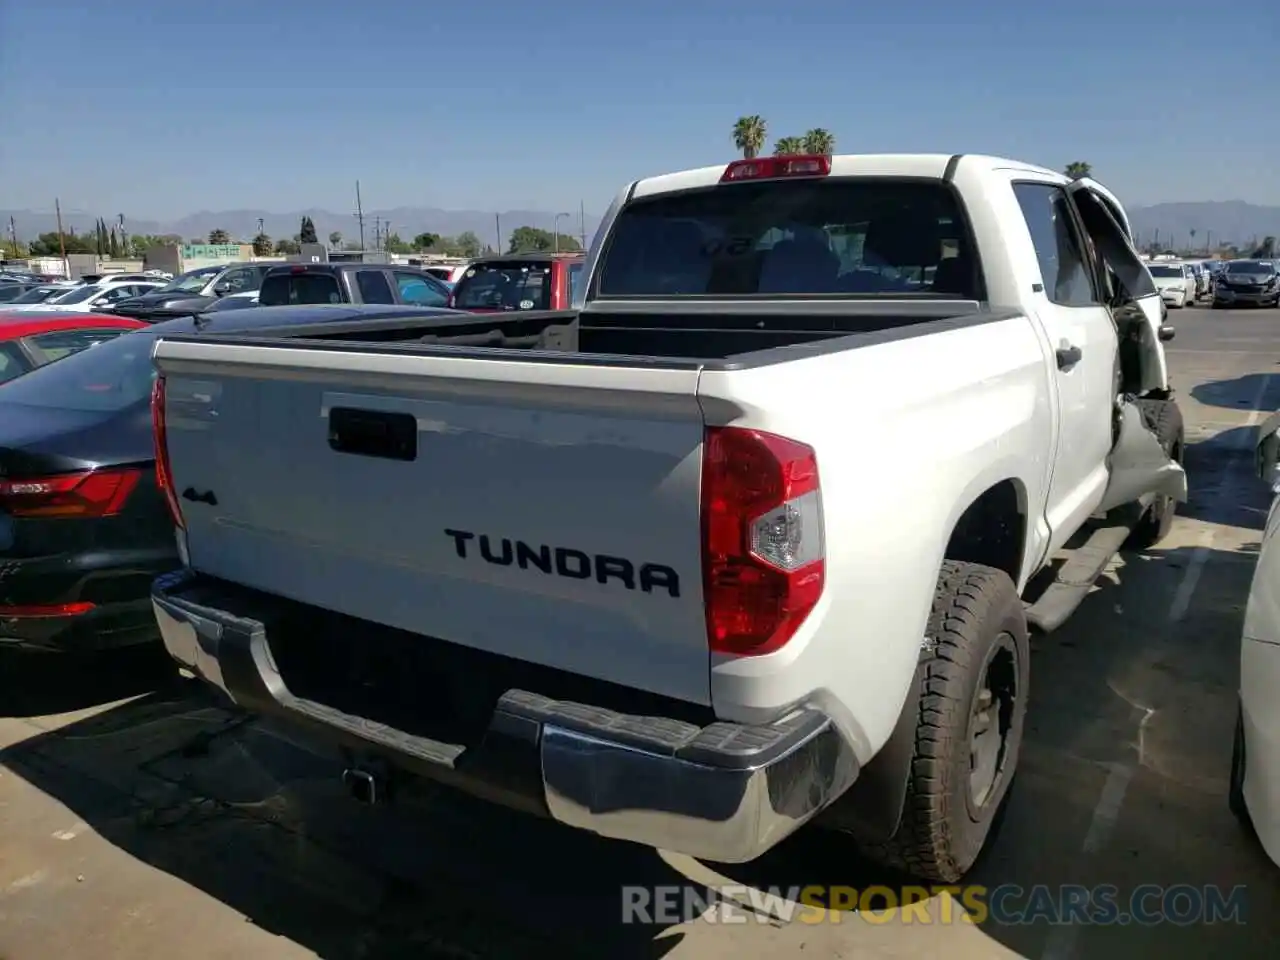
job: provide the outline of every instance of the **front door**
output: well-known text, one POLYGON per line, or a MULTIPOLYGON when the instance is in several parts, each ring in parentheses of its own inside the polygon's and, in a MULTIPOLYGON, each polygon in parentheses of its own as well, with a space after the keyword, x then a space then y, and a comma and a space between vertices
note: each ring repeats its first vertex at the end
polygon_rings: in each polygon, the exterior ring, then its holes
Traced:
POLYGON ((1107 482, 1107 459, 1113 437, 1112 402, 1115 392, 1118 345, 1116 330, 1100 293, 1092 259, 1084 241, 1081 226, 1066 189, 1051 182, 1019 181, 1012 186, 1030 233, 1040 267, 1041 281, 1033 291, 1034 309, 1048 335, 1055 360, 1060 412, 1058 444, 1048 489, 1045 518, 1050 531, 1050 551, 1057 548, 1096 511, 1107 482))

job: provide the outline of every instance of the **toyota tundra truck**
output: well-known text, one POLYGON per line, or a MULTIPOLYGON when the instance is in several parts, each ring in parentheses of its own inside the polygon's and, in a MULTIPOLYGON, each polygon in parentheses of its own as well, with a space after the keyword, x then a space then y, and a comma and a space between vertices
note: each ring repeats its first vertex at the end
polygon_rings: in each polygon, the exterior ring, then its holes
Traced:
POLYGON ((166 491, 186 567, 154 583, 153 605, 169 654, 247 711, 328 752, 357 798, 372 802, 424 777, 600 835, 722 862, 749 862, 808 822, 845 834, 867 855, 927 880, 954 882, 975 862, 1016 772, 1030 689, 1029 626, 1052 631, 1074 610, 1118 549, 1156 544, 1187 494, 1181 418, 1168 381, 1159 294, 1136 252, 1123 206, 1103 186, 1016 161, 971 155, 867 155, 758 158, 637 180, 615 197, 592 244, 572 311, 460 315, 454 325, 401 320, 159 340, 153 403, 159 484, 166 491))

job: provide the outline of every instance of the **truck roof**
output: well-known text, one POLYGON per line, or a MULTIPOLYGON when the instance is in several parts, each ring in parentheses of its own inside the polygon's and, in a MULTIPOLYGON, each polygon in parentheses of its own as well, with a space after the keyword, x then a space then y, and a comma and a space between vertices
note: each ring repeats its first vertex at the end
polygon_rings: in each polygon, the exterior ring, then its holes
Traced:
MULTIPOLYGON (((977 164, 992 169, 1016 169, 1053 177, 1065 184, 1070 180, 1059 172, 1025 162, 992 156, 973 154, 845 154, 830 157, 832 177, 876 176, 893 176, 943 179, 949 168, 962 160, 967 164, 977 164)), ((630 193, 632 198, 713 186, 719 183, 727 165, 725 163, 646 178, 635 182, 630 193)))

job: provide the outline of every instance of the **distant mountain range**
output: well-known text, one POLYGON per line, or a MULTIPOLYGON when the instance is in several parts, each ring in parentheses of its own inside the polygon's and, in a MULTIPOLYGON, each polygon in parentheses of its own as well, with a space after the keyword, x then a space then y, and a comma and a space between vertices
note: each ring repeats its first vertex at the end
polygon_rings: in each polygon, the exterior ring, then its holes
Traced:
POLYGON ((1173 202, 1129 209, 1129 214, 1134 231, 1140 243, 1146 244, 1158 238, 1162 244, 1167 240, 1179 248, 1189 245, 1200 248, 1208 244, 1233 243, 1240 246, 1249 246, 1267 236, 1280 237, 1280 206, 1262 206, 1239 201, 1214 202, 1173 202))
MULTIPOLYGON (((1146 244, 1158 238, 1178 246, 1226 242, 1246 245, 1267 235, 1280 236, 1280 206, 1263 206, 1240 201, 1178 202, 1131 208, 1129 213, 1140 242, 1146 244)), ((187 240, 206 239, 213 230, 225 230, 235 239, 248 240, 257 232, 260 219, 267 234, 274 238, 290 238, 298 232, 302 216, 310 216, 322 241, 332 232, 341 232, 345 242, 359 240, 359 226, 354 216, 317 209, 283 213, 258 210, 200 211, 172 221, 126 219, 126 228, 130 234, 158 235, 177 234, 187 240)), ((497 213, 480 211, 409 207, 367 211, 365 215, 365 242, 372 247, 375 230, 390 230, 406 240, 426 231, 452 237, 469 230, 486 243, 495 245, 500 222, 504 245, 514 228, 525 225, 553 231, 558 222, 554 212, 514 210, 497 213)), ((54 214, 24 210, 0 210, 0 230, 6 231, 12 215, 19 239, 30 238, 57 228, 54 214)), ((600 221, 597 215, 587 214, 582 225, 576 213, 558 220, 560 230, 576 237, 584 231, 589 241, 600 221)), ((63 211, 63 227, 81 233, 92 232, 97 215, 79 211, 63 211)))
MULTIPOLYGON (((200 238, 203 243, 214 229, 227 231, 233 239, 248 241, 258 232, 260 219, 265 233, 275 239, 290 238, 299 232, 301 218, 309 215, 322 242, 333 232, 341 233, 344 242, 359 241, 360 229, 356 216, 315 209, 284 213, 248 209, 220 211, 201 211, 170 221, 125 218, 125 229, 132 235, 178 235, 189 241, 200 238)), ((376 230, 394 232, 407 241, 424 231, 452 237, 467 231, 475 233, 484 244, 496 245, 499 222, 504 245, 514 229, 524 225, 552 231, 558 225, 555 212, 517 210, 494 212, 401 207, 366 211, 364 215, 365 244, 372 248, 376 230)), ((25 210, 0 210, 0 232, 7 237, 9 220, 12 216, 19 241, 58 229, 54 213, 25 210)), ((81 234, 92 233, 99 214, 63 209, 63 229, 81 234)), ((579 237, 583 231, 576 211, 570 217, 559 216, 558 227, 564 234, 579 237)), ((586 214, 584 230, 589 241, 599 222, 598 215, 586 214)), ((114 215, 106 214, 109 227, 114 222, 114 215)))

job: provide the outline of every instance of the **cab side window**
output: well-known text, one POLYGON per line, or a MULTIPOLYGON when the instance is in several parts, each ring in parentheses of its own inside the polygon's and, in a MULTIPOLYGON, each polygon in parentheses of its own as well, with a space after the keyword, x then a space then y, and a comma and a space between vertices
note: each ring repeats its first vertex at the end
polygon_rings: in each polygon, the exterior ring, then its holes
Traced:
POLYGON ((1040 267, 1044 291, 1050 301, 1060 306, 1075 307, 1097 306, 1101 303, 1088 263, 1085 247, 1072 215, 1066 191, 1052 184, 1016 183, 1013 189, 1031 237, 1040 267))

